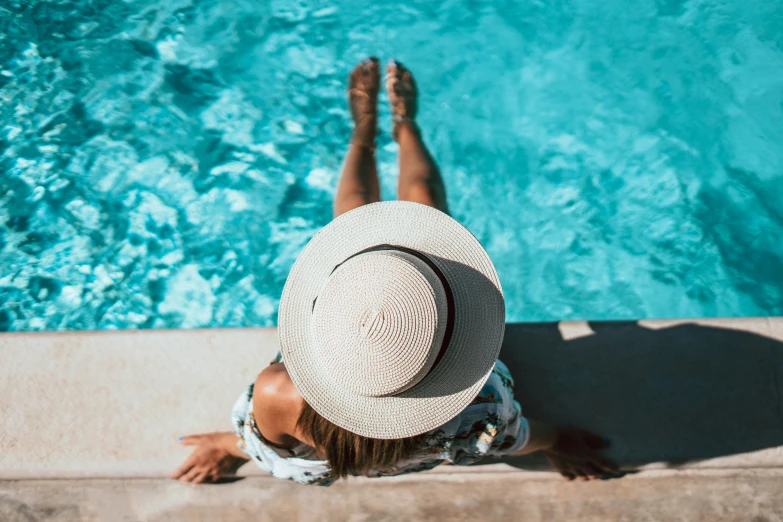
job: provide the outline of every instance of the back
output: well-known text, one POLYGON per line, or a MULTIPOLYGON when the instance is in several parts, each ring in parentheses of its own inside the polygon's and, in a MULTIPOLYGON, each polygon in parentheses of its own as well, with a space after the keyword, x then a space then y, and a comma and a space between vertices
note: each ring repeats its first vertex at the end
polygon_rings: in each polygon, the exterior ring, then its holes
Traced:
MULTIPOLYGON (((420 446, 410 457, 384 469, 372 470, 363 475, 373 477, 396 475, 431 469, 445 461, 458 465, 471 465, 482 457, 507 455, 516 452, 526 444, 529 434, 528 421, 522 416, 520 405, 513 397, 514 381, 505 365, 498 359, 489 378, 472 403, 447 423, 423 435, 420 440, 420 446)), ((337 478, 326 460, 318 459, 314 448, 302 444, 290 450, 276 448, 262 437, 253 416, 253 401, 254 385, 250 385, 235 403, 232 416, 235 431, 242 439, 239 446, 258 466, 276 477, 293 480, 300 483, 325 486, 332 484, 337 478)), ((283 359, 279 353, 274 362, 279 362, 283 359)))

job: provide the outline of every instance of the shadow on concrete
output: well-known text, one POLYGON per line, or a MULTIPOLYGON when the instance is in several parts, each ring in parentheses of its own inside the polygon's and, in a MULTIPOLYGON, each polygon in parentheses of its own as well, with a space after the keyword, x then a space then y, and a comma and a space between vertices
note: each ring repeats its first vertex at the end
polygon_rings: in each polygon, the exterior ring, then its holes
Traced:
MULTIPOLYGON (((781 414, 779 374, 783 364, 783 343, 753 333, 689 324, 654 330, 643 327, 633 322, 590 322, 593 335, 564 341, 556 324, 508 324, 500 357, 509 367, 516 382, 516 396, 526 417, 556 424, 580 427, 611 439, 612 445, 608 455, 626 468, 660 461, 674 468, 691 462, 783 445, 783 418, 781 414)), ((549 469, 542 457, 535 455, 503 459, 506 464, 525 469, 549 469)))

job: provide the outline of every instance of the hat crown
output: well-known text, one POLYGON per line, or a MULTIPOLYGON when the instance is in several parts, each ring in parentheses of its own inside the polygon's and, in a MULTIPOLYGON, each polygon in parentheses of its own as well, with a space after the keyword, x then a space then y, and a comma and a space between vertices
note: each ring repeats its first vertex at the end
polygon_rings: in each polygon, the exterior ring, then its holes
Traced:
POLYGON ((441 349, 447 320, 447 300, 445 290, 437 274, 423 260, 400 250, 382 250, 359 254, 342 263, 323 284, 313 308, 311 331, 319 368, 334 384, 366 397, 380 397, 398 394, 416 385, 431 369, 441 349))

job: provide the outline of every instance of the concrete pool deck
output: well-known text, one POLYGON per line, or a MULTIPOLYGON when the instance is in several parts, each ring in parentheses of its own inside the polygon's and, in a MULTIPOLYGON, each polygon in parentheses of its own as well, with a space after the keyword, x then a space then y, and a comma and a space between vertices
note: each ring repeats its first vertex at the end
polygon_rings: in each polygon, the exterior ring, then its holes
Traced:
MULTIPOLYGON (((204 497, 190 486, 164 480, 190 450, 175 443, 178 435, 230 429, 230 410, 234 400, 278 351, 276 329, 262 329, 162 330, 49 333, 9 333, 0 335, 0 498, 0 512, 20 502, 34 511, 35 499, 67 499, 94 507, 96 491, 121 497, 132 507, 134 495, 165 505, 168 499, 186 509, 188 497, 198 504, 225 490, 227 499, 252 494, 254 482, 299 500, 308 497, 333 505, 337 498, 359 507, 361 492, 392 500, 385 491, 402 490, 426 483, 457 492, 476 480, 476 491, 492 490, 491 484, 536 483, 521 499, 554 501, 544 493, 560 491, 557 479, 536 456, 465 468, 445 466, 424 474, 395 479, 353 480, 358 489, 332 486, 332 495, 269 478, 250 464, 240 469, 240 476, 254 475, 240 483, 201 487, 204 497)), ((516 377, 518 398, 527 417, 586 428, 612 439, 610 455, 628 469, 643 470, 638 475, 597 485, 581 484, 599 495, 623 491, 626 499, 648 499, 641 491, 664 492, 665 477, 669 477, 671 499, 697 494, 724 496, 730 484, 766 492, 770 499, 783 497, 783 414, 780 400, 783 383, 783 318, 745 318, 738 319, 530 324, 508 323, 501 357, 516 377)), ((747 502, 767 505, 747 493, 747 502)))

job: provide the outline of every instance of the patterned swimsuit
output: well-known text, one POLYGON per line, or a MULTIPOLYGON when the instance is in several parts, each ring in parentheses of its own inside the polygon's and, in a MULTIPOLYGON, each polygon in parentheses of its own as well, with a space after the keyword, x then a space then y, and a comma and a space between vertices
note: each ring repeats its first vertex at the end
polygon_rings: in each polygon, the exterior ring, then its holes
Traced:
MULTIPOLYGON (((369 471, 366 476, 377 477, 403 474, 431 469, 444 462, 460 465, 471 465, 482 457, 507 455, 518 451, 527 443, 529 435, 528 421, 522 416, 520 405, 513 397, 514 382, 505 364, 498 360, 488 380, 472 403, 453 419, 428 433, 420 449, 413 456, 391 468, 369 471)), ((232 424, 237 435, 241 438, 238 445, 259 467, 276 477, 306 484, 325 486, 331 485, 335 480, 327 461, 318 459, 313 448, 302 443, 291 449, 284 449, 271 444, 262 437, 253 417, 253 383, 235 402, 232 413, 232 424)), ((282 361, 279 353, 273 363, 282 361)))

